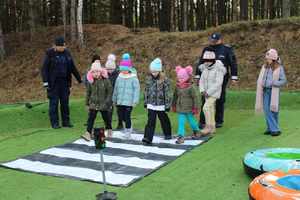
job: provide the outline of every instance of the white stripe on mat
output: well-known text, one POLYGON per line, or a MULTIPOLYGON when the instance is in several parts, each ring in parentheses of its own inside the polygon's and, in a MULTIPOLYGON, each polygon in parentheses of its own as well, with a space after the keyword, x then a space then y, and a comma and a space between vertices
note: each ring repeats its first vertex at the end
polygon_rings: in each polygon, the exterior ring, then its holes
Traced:
MULTIPOLYGON (((123 165, 147 169, 155 169, 164 163, 166 161, 158 161, 142 159, 137 157, 128 157, 112 156, 104 155, 104 161, 107 163, 117 163, 123 165)), ((40 152, 40 154, 52 155, 53 156, 70 158, 82 160, 100 162, 100 154, 94 154, 77 151, 59 148, 51 148, 40 152)))
MULTIPOLYGON (((157 143, 174 144, 175 144, 176 139, 166 140, 163 137, 155 136, 154 135, 152 143, 157 143)), ((196 146, 204 142, 203 140, 185 140, 184 145, 196 146)), ((120 131, 113 131, 113 138, 125 139, 124 138, 124 133, 123 133, 120 131)), ((142 141, 143 137, 143 135, 141 134, 131 134, 131 140, 140 141, 142 141)))
MULTIPOLYGON (((153 146, 146 146, 133 144, 115 143, 107 141, 106 142, 106 147, 116 148, 133 151, 143 153, 153 153, 162 155, 173 156, 178 156, 184 153, 185 151, 186 150, 179 149, 165 148, 161 148, 153 146)), ((76 141, 75 140, 74 144, 79 144, 91 146, 95 146, 94 141, 92 141, 88 142, 82 139, 80 139, 76 141)))
MULTIPOLYGON (((18 159, 18 160, 3 164, 4 166, 17 169, 20 169, 33 172, 44 173, 48 173, 68 176, 75 177, 86 180, 90 180, 98 182, 103 182, 102 180, 102 176, 101 171, 94 170, 85 168, 73 167, 62 166, 50 164, 22 159, 18 159)), ((133 180, 139 177, 137 176, 121 174, 116 174, 110 171, 106 171, 106 177, 107 183, 111 184, 120 185, 125 185, 129 183, 133 180)))

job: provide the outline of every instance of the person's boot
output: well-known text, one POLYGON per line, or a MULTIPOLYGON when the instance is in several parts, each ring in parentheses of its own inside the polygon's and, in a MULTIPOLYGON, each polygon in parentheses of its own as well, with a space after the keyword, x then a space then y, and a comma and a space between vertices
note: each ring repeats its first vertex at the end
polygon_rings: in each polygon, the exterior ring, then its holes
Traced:
POLYGON ((91 135, 87 130, 82 136, 81 134, 81 138, 82 138, 87 141, 91 141, 92 137, 91 139, 91 135))
POLYGON ((210 132, 211 134, 215 134, 216 132, 216 126, 215 125, 211 125, 210 128, 210 132))
POLYGON ((107 137, 111 138, 113 136, 113 132, 112 129, 108 129, 107 132, 107 137))
POLYGON ((63 122, 62 126, 64 127, 71 128, 73 127, 73 124, 70 122, 63 122))
POLYGON ((206 124, 205 128, 202 130, 201 131, 201 135, 205 136, 209 134, 210 134, 210 125, 206 124))

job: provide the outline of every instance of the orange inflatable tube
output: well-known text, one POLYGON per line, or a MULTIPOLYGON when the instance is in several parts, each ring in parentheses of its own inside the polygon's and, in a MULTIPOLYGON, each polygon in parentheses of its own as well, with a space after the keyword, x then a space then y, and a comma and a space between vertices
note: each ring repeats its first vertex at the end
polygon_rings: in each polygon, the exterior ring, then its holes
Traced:
POLYGON ((276 171, 265 173, 259 176, 252 181, 249 187, 249 194, 250 200, 300 200, 300 170, 291 170, 287 173, 280 171, 276 171))

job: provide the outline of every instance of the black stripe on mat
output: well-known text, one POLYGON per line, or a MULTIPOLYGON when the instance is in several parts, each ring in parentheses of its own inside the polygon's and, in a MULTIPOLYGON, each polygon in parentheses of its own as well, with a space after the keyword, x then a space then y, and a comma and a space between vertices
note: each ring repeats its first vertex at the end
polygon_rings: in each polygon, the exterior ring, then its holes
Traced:
MULTIPOLYGON (((103 150, 104 155, 115 156, 119 156, 127 158, 128 157, 137 157, 141 159, 151 160, 156 161, 168 161, 173 160, 177 158, 177 156, 170 156, 152 153, 144 153, 127 150, 115 148, 107 147, 103 150)), ((84 152, 87 153, 98 153, 99 151, 100 150, 96 150, 95 147, 90 146, 82 144, 78 144, 70 143, 69 144, 65 144, 57 147, 58 148, 62 148, 67 149, 84 152)))
MULTIPOLYGON (((99 162, 83 160, 71 158, 61 157, 50 155, 37 153, 29 156, 23 157, 23 159, 24 159, 32 161, 38 161, 44 163, 62 166, 75 167, 91 169, 98 171, 101 172, 100 155, 99 153, 99 162)), ((105 170, 108 171, 112 171, 113 173, 120 174, 128 175, 143 176, 148 173, 152 171, 152 169, 146 169, 135 167, 124 165, 123 165, 116 163, 105 163, 105 170)))

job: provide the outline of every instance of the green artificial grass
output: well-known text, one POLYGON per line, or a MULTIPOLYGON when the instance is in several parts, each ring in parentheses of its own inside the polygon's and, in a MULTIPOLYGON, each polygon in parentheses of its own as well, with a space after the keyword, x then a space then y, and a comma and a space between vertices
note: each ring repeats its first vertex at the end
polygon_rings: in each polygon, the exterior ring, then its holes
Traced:
MULTIPOLYGON (((217 130, 216 136, 207 143, 198 147, 159 170, 127 188, 109 187, 110 191, 117 192, 120 200, 193 200, 197 199, 214 200, 218 199, 227 200, 241 200, 248 199, 247 189, 251 179, 244 173, 242 162, 244 156, 247 152, 262 148, 289 147, 299 147, 300 133, 299 117, 300 113, 299 107, 300 93, 282 92, 281 99, 280 124, 283 132, 281 136, 273 137, 262 134, 265 130, 265 122, 264 117, 255 115, 253 109, 255 95, 254 92, 235 91, 228 93, 226 107, 226 122, 223 128, 217 130)), ((85 130, 84 124, 87 118, 87 112, 82 99, 71 100, 71 119, 75 126, 73 129, 65 128, 54 130, 49 127, 47 104, 39 105, 31 109, 18 105, 0 106, 0 162, 8 161, 46 149, 52 146, 66 143, 77 139, 85 130)), ((95 183, 41 175, 13 170, 0 167, 0 199, 11 200, 94 200, 96 194, 101 191, 101 185, 95 183)), ((134 128, 143 129, 147 119, 147 114, 141 103, 133 112, 133 122, 134 128)), ((176 133, 177 122, 176 114, 170 113, 174 133, 176 133)), ((103 124, 98 117, 96 125, 103 124)), ((116 117, 112 126, 116 126, 116 117)), ((160 131, 159 122, 156 129, 160 131)))
POLYGON ((282 159, 300 159, 300 153, 269 153, 265 156, 269 158, 282 159))

